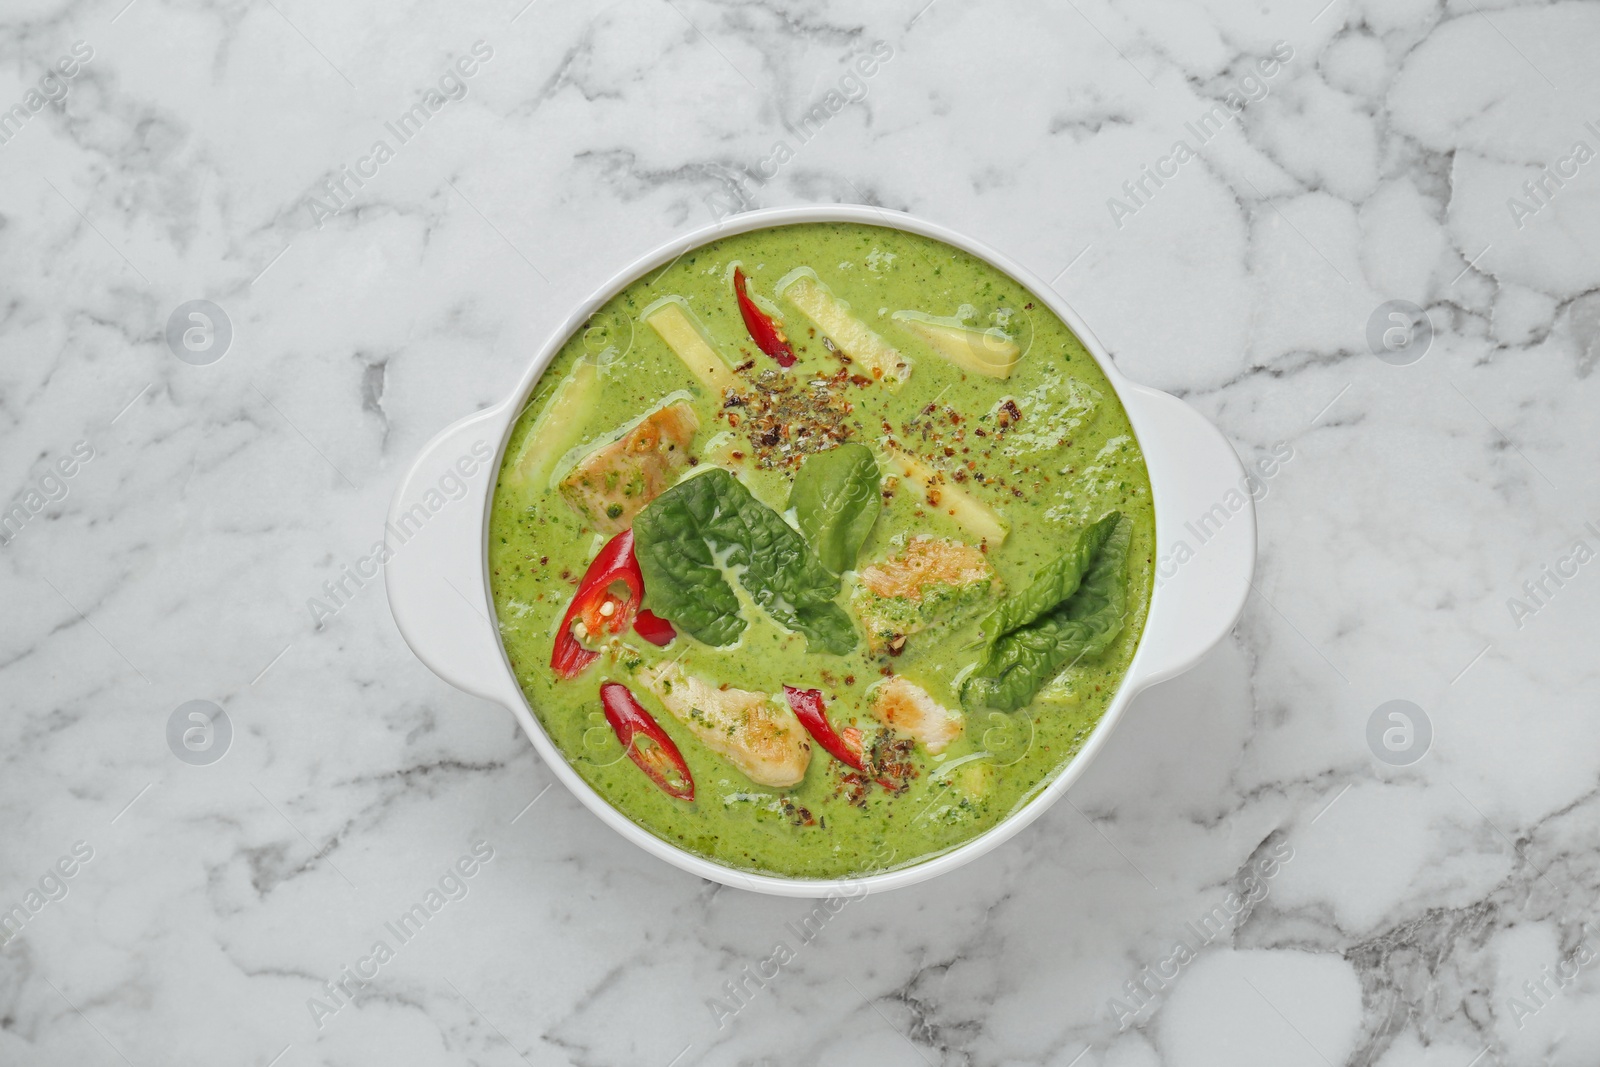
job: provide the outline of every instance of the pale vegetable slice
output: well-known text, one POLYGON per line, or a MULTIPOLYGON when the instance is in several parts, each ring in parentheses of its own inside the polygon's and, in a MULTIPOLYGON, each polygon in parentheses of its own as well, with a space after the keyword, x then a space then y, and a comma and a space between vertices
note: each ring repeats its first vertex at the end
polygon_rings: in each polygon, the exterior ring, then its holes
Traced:
POLYGON ((647 306, 641 314, 641 320, 650 325, 686 366, 705 386, 719 396, 725 395, 726 390, 739 388, 739 379, 718 352, 682 296, 667 296, 647 306))
POLYGON ((751 455, 749 441, 736 432, 724 430, 714 435, 706 443, 703 450, 704 458, 718 466, 731 469, 737 467, 742 460, 747 458, 751 455), (737 458, 733 455, 734 451, 740 453, 737 458))
POLYGON ((802 267, 790 272, 778 281, 774 292, 793 304, 839 349, 868 375, 895 388, 909 377, 913 361, 900 352, 850 312, 849 306, 835 295, 810 268, 802 267))
POLYGON ((889 444, 884 444, 884 451, 889 469, 903 479, 915 484, 929 506, 947 515, 969 534, 996 546, 1004 542, 1009 529, 1000 514, 974 497, 962 487, 953 483, 939 470, 889 444))
POLYGON ((965 796, 975 800, 980 799, 987 795, 992 787, 996 776, 994 764, 986 759, 966 764, 958 769, 957 773, 950 778, 953 783, 965 796))
MULTIPOLYGON (((996 767, 994 754, 986 750, 980 750, 944 763, 930 776, 933 783, 942 782, 970 798, 979 799, 989 792, 994 783, 996 767)), ((982 726, 982 722, 974 724, 972 728, 975 734, 982 726)))
POLYGON ((968 327, 955 318, 937 318, 918 311, 898 311, 890 317, 928 343, 935 353, 958 366, 989 377, 1003 379, 1010 376, 1021 355, 1022 349, 999 328, 979 329, 968 327))
POLYGON ((524 439, 513 469, 515 479, 520 483, 538 489, 545 488, 551 469, 559 458, 572 447, 578 429, 582 424, 582 417, 591 407, 598 393, 599 374, 595 359, 580 358, 568 376, 560 383, 542 415, 524 439))

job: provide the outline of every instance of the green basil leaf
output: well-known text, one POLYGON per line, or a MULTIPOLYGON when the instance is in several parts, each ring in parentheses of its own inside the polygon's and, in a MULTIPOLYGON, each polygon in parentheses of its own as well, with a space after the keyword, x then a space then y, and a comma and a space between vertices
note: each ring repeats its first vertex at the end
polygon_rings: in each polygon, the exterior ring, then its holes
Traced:
POLYGON ((1093 561, 1118 524, 1120 512, 1112 511, 1093 524, 1074 530, 1068 537, 1066 550, 1058 558, 1044 566, 1035 576, 1027 588, 1002 600, 981 623, 981 630, 986 638, 986 649, 991 649, 1001 637, 1031 623, 1073 596, 1093 561))
POLYGON ((860 443, 846 443, 834 449, 807 456, 793 484, 789 500, 800 529, 822 563, 835 574, 854 568, 861 548, 882 511, 879 468, 870 448, 860 443))
POLYGON ((1128 608, 1126 578, 1132 525, 1120 516, 1071 597, 1032 622, 1000 637, 982 662, 961 684, 961 704, 970 711, 989 709, 1010 712, 1026 706, 1045 685, 1071 663, 1103 653, 1121 632, 1128 608))
POLYGON ((711 542, 693 533, 710 520, 717 509, 715 496, 690 488, 709 477, 699 476, 680 483, 646 506, 634 519, 635 553, 645 584, 644 606, 704 643, 718 647, 734 643, 748 625, 741 616, 739 599, 718 565, 711 542))
POLYGON ((645 583, 645 605, 701 641, 713 645, 730 645, 745 629, 737 596, 723 575, 724 566, 734 572, 755 603, 780 624, 807 637, 808 650, 843 654, 855 648, 857 636, 849 615, 835 601, 841 589, 839 578, 828 570, 809 549, 801 535, 725 470, 715 468, 674 485, 644 508, 634 520, 635 551, 645 583))

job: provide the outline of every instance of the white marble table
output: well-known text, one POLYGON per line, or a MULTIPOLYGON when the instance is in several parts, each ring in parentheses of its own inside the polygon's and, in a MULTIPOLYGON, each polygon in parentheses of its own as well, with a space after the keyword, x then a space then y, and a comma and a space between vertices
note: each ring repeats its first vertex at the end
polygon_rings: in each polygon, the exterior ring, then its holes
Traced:
POLYGON ((1600 562, 1600 384, 1600 4, 1446 0, 1168 0, 741 4, 703 0, 420 2, 12 0, 1 13, 0 236, 0 503, 19 504, 0 548, 0 898, 19 928, 0 952, 0 1063, 59 1065, 564 1064, 1591 1065, 1600 1060, 1600 968, 1594 967, 1600 831, 1600 562), (614 836, 551 780, 505 712, 448 689, 412 657, 391 622, 380 581, 347 578, 369 553, 398 473, 437 428, 501 396, 570 306, 624 262, 726 210, 818 201, 866 202, 940 221, 1009 251, 1081 308, 1130 377, 1179 393, 1217 422, 1246 458, 1290 452, 1261 501, 1259 578, 1235 634, 1198 669, 1145 695, 1067 802, 987 859, 926 885, 854 902, 803 945, 793 932, 809 905, 721 889, 680 874, 614 836), (190 700, 221 706, 232 733, 220 762, 175 758, 167 725, 190 700), (1432 745, 1408 766, 1368 746, 1369 719, 1396 698, 1423 709, 1432 745), (782 940, 796 957, 731 1016, 710 1006, 782 940), (220 306, 233 335, 174 332, 168 319, 194 299, 220 306), (445 905, 419 930, 387 926, 433 890, 445 905), (1424 307, 1426 327, 1379 314, 1375 356, 1368 323, 1388 300, 1424 307), (874 74, 846 81, 854 57, 878 48, 874 74))

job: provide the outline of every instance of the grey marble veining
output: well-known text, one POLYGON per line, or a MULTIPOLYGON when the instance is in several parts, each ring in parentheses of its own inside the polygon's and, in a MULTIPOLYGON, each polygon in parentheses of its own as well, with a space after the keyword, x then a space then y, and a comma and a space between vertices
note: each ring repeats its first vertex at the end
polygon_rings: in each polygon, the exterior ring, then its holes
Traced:
POLYGON ((1600 727, 1594 634, 1600 621, 1600 385, 1600 3, 1472 0, 795 4, 663 0, 318 4, 300 0, 15 0, 0 18, 0 500, 12 515, 0 554, 0 907, 22 909, 0 954, 0 1062, 7 1064, 494 1064, 1383 1065, 1593 1064, 1599 1059, 1600 727), (733 210, 835 200, 914 212, 1007 250, 1078 307, 1131 378, 1180 394, 1218 424, 1247 460, 1289 452, 1263 489, 1257 584, 1233 636, 1192 673, 1147 692, 1070 797, 993 855, 930 884, 858 900, 807 926, 811 905, 718 889, 655 861, 607 830, 552 780, 504 711, 448 689, 414 659, 391 623, 380 581, 360 579, 398 474, 434 431, 509 390, 534 349, 599 282, 663 241, 733 210), (1367 737, 1374 710, 1399 698, 1424 710, 1432 744, 1419 762, 1380 761, 1367 737), (168 722, 190 700, 222 707, 231 734, 221 761, 177 759, 168 722), (233 333, 221 359, 201 320, 168 320, 195 299, 220 307, 233 333))

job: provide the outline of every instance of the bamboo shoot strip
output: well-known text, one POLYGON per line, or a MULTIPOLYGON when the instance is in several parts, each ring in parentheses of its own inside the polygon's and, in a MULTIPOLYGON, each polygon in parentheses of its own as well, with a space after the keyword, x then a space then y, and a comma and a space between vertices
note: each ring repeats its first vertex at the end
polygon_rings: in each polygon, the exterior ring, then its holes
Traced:
POLYGON ((706 332, 681 296, 667 296, 647 306, 640 318, 651 327, 694 375, 709 389, 719 396, 739 387, 739 379, 715 349, 706 332))
POLYGON ((997 547, 1006 539, 1008 529, 1002 516, 970 494, 965 488, 950 481, 943 472, 886 443, 884 449, 889 469, 903 479, 913 482, 930 507, 947 515, 969 534, 997 547))
POLYGON ((571 373, 558 385, 544 412, 524 439, 513 469, 518 482, 538 490, 546 489, 552 467, 573 445, 576 433, 597 392, 599 377, 596 361, 588 356, 579 359, 571 373))
POLYGON ((849 305, 832 293, 810 268, 800 267, 780 279, 775 288, 776 293, 796 306, 839 349, 868 376, 893 388, 897 387, 910 376, 913 362, 850 312, 849 305))

